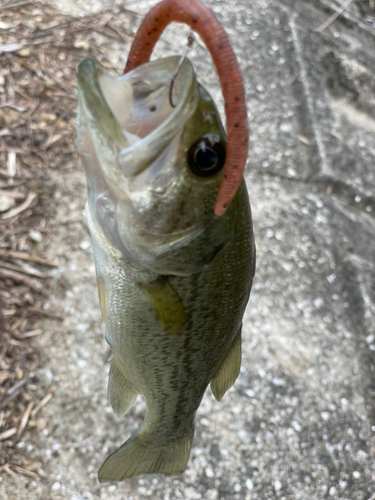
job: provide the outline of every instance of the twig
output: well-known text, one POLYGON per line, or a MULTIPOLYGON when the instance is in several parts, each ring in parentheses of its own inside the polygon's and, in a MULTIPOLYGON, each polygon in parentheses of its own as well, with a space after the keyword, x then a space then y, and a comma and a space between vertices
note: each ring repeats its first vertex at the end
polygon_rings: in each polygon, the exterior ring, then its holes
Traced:
POLYGON ((9 429, 5 431, 0 434, 0 441, 3 441, 11 437, 15 434, 17 433, 17 428, 14 427, 14 428, 9 429))
MULTIPOLYGON (((25 194, 20 192, 14 191, 13 192, 11 191, 7 192, 3 191, 0 190, 0 196, 6 196, 10 198, 21 200, 25 199, 25 194)), ((13 184, 9 184, 8 187, 12 187, 13 189, 14 185, 13 184)))
POLYGON ((56 131, 60 125, 63 120, 65 119, 68 114, 68 111, 65 111, 62 115, 56 122, 53 127, 48 136, 41 147, 44 150, 48 148, 51 144, 56 131))
MULTIPOLYGON (((22 49, 23 48, 23 44, 15 42, 14 43, 10 43, 5 45, 0 46, 0 53, 7 52, 16 52, 22 49)), ((1 7, 0 5, 0 9, 1 11, 1 7)))
POLYGON ((52 36, 52 37, 47 38, 47 37, 44 39, 38 39, 28 42, 31 43, 33 45, 39 45, 47 43, 54 43, 59 41, 61 39, 52 36))
POLYGON ((16 338, 23 340, 24 339, 40 335, 43 333, 43 330, 39 329, 35 330, 34 330, 23 333, 16 336, 16 338))
POLYGON ((20 213, 26 210, 30 206, 37 196, 37 194, 33 192, 30 192, 27 197, 27 198, 24 203, 13 209, 8 211, 7 213, 2 216, 2 219, 5 220, 14 217, 20 213))
POLYGON ((7 256, 18 259, 28 261, 34 262, 39 264, 51 267, 58 267, 59 264, 50 260, 46 259, 36 256, 27 254, 27 253, 9 250, 1 250, 0 248, 0 255, 7 256))
POLYGON ((30 415, 31 412, 34 405, 34 402, 29 402, 29 403, 23 415, 21 420, 20 425, 17 432, 16 439, 19 440, 27 425, 30 415))
POLYGON ((9 345, 18 347, 22 347, 23 345, 23 343, 21 341, 13 339, 10 339, 9 341, 9 345))
POLYGON ((25 385, 28 379, 28 377, 26 377, 20 381, 13 386, 9 389, 8 388, 7 394, 10 395, 11 395, 24 385, 25 385))
POLYGON ((20 7, 20 6, 27 5, 33 3, 30 1, 22 1, 18 3, 12 1, 10 2, 6 2, 4 3, 0 6, 0 10, 4 10, 4 9, 20 7))
POLYGON ((36 277, 43 279, 46 279, 50 276, 46 273, 43 273, 37 270, 26 264, 22 265, 16 265, 0 261, 0 267, 3 268, 13 270, 20 273, 36 277))
POLYGON ((2 311, 2 315, 4 318, 7 317, 13 316, 17 313, 16 309, 3 309, 2 311))
POLYGON ((340 16, 348 7, 353 0, 347 0, 347 2, 336 12, 326 21, 315 30, 318 32, 322 32, 340 16))
POLYGON ((35 314, 37 314, 48 317, 52 319, 63 320, 64 318, 53 312, 48 310, 39 309, 30 307, 27 311, 28 312, 35 314))
POLYGON ((40 410, 42 408, 52 399, 53 393, 55 391, 55 387, 52 387, 47 395, 39 402, 31 413, 31 417, 34 418, 40 410))
MULTIPOLYGON (((20 233, 29 232, 31 227, 27 226, 20 226, 22 227, 17 227, 10 229, 12 230, 4 231, 2 235, 0 232, 0 242, 7 238, 9 235, 13 236, 20 233)), ((47 228, 37 227, 33 229, 36 231, 43 232, 47 232, 50 230, 47 228)), ((0 222, 2 222, 1 219, 0 222)))
POLYGON ((34 281, 27 276, 18 272, 6 269, 0 268, 0 278, 10 279, 16 282, 26 284, 30 288, 38 293, 42 295, 47 296, 47 292, 43 289, 43 285, 41 283, 34 281))
POLYGON ((16 465, 13 465, 13 469, 18 472, 27 476, 34 478, 38 478, 39 476, 35 473, 31 471, 27 470, 16 465))
POLYGON ((108 21, 105 25, 119 35, 123 42, 126 43, 128 42, 129 36, 130 35, 126 35, 128 36, 128 40, 126 37, 117 27, 108 21))
POLYGON ((10 151, 8 152, 7 165, 8 177, 12 178, 15 177, 17 172, 16 167, 16 152, 14 151, 10 151))
MULTIPOLYGON (((23 181, 19 181, 12 183, 14 184, 4 183, 0 183, 0 189, 7 189, 11 188, 12 190, 15 186, 16 187, 23 185, 28 181, 25 180, 23 181)), ((1 131, 0 134, 1 136, 1 131)))
POLYGON ((7 398, 0 403, 0 409, 6 407, 10 401, 12 401, 19 393, 22 389, 23 386, 19 387, 18 388, 13 394, 12 394, 7 398))
POLYGON ((17 474, 14 473, 8 466, 9 465, 4 465, 0 468, 3 470, 8 473, 11 477, 16 478, 17 478, 17 474))

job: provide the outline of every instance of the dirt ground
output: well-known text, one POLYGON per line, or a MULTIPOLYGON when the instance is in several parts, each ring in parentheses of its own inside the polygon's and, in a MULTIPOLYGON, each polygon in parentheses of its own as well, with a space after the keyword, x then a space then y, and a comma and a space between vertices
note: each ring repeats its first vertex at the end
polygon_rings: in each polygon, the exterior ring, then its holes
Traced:
MULTIPOLYGON (((244 75, 251 130, 249 162, 246 177, 253 213, 258 257, 256 278, 243 326, 243 363, 239 380, 219 404, 208 390, 197 415, 196 434, 187 471, 181 477, 143 476, 118 484, 98 484, 97 471, 105 457, 141 425, 145 409, 141 399, 124 419, 116 419, 106 398, 109 353, 101 322, 90 240, 84 216, 86 193, 85 175, 73 151, 64 164, 48 170, 49 201, 42 205, 50 228, 34 245, 59 264, 49 270, 49 289, 43 308, 62 319, 38 318, 33 327, 43 332, 33 337, 32 348, 39 354, 31 390, 39 402, 49 392, 51 396, 17 443, 11 436, 0 443, 29 474, 0 470, 0 499, 103 500, 173 499, 242 500, 319 500, 324 499, 375 500, 375 379, 374 375, 375 331, 375 16, 370 1, 352 2, 343 14, 322 31, 317 31, 343 3, 334 1, 205 0, 228 30, 244 75)), ((141 17, 117 11, 114 2, 54 1, 41 3, 31 15, 42 18, 51 4, 61 16, 93 16, 93 30, 74 29, 70 36, 72 59, 59 59, 59 66, 68 78, 65 89, 75 99, 74 68, 64 66, 92 54, 119 73, 124 66, 131 37, 141 17), (105 24, 94 25, 108 16, 105 24)), ((198 41, 190 55, 199 79, 218 103, 222 102, 219 86, 207 52, 198 41)), ((154 58, 182 52, 189 30, 172 25, 158 45, 154 58)), ((126 8, 143 15, 156 1, 127 1, 126 8)), ((56 56, 67 50, 55 42, 56 56)))

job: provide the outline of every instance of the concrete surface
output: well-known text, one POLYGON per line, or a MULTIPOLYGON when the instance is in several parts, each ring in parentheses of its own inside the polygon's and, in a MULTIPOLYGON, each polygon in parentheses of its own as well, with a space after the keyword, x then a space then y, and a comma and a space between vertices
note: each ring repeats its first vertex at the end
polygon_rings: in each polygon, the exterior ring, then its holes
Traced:
MULTIPOLYGON (((108 361, 98 305, 89 236, 83 224, 59 225, 48 250, 61 261, 49 307, 64 307, 64 323, 44 322, 45 335, 38 340, 45 356, 45 368, 38 374, 45 386, 56 385, 54 399, 43 410, 46 427, 32 449, 42 479, 37 482, 20 476, 16 481, 3 475, 0 491, 1 499, 134 500, 148 498, 160 499, 307 500, 375 500, 375 465, 374 461, 375 403, 374 355, 375 344, 375 27, 365 19, 360 3, 352 2, 347 11, 321 34, 314 31, 341 3, 332 1, 206 0, 227 28, 237 52, 244 75, 251 129, 250 154, 246 177, 253 210, 258 254, 257 273, 243 328, 243 365, 238 381, 220 404, 207 392, 197 416, 196 434, 188 469, 182 477, 143 476, 115 485, 99 485, 96 471, 108 453, 118 447, 142 422, 144 407, 140 400, 125 418, 117 421, 106 399, 108 361), (62 288, 62 274, 69 290, 62 288)), ((85 179, 79 164, 67 174, 56 173, 58 220, 81 215, 85 200, 85 179)), ((191 54, 198 76, 218 101, 222 98, 206 52, 198 45, 191 54)), ((177 39, 181 52, 188 32, 172 26, 159 45, 155 57, 174 53, 177 39)), ((133 2, 132 8, 144 14, 155 1, 133 2)), ((127 53, 120 54, 117 66, 121 67, 127 53)))

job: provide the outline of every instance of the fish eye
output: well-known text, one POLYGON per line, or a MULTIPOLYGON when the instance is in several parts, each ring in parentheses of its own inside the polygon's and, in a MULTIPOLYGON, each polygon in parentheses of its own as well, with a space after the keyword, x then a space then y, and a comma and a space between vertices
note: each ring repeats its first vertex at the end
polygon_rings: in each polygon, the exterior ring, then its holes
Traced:
POLYGON ((193 144, 189 149, 188 158, 189 167, 193 173, 200 177, 211 177, 218 173, 223 167, 225 160, 225 147, 219 142, 215 142, 207 137, 205 137, 193 144))

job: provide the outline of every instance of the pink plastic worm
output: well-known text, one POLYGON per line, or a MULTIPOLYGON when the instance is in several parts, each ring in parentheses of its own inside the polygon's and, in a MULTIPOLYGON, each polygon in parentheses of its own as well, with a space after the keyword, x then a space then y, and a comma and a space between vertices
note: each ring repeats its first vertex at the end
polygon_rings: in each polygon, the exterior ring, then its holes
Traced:
POLYGON ((248 127, 246 103, 243 83, 237 60, 225 30, 211 10, 198 0, 163 0, 148 12, 139 28, 131 47, 124 73, 133 69, 149 60, 154 47, 167 25, 174 21, 184 23, 188 25, 201 36, 212 56, 220 81, 225 104, 228 140, 227 151, 223 177, 215 207, 215 214, 219 216, 223 214, 234 197, 241 182, 246 164, 248 149, 248 127))

